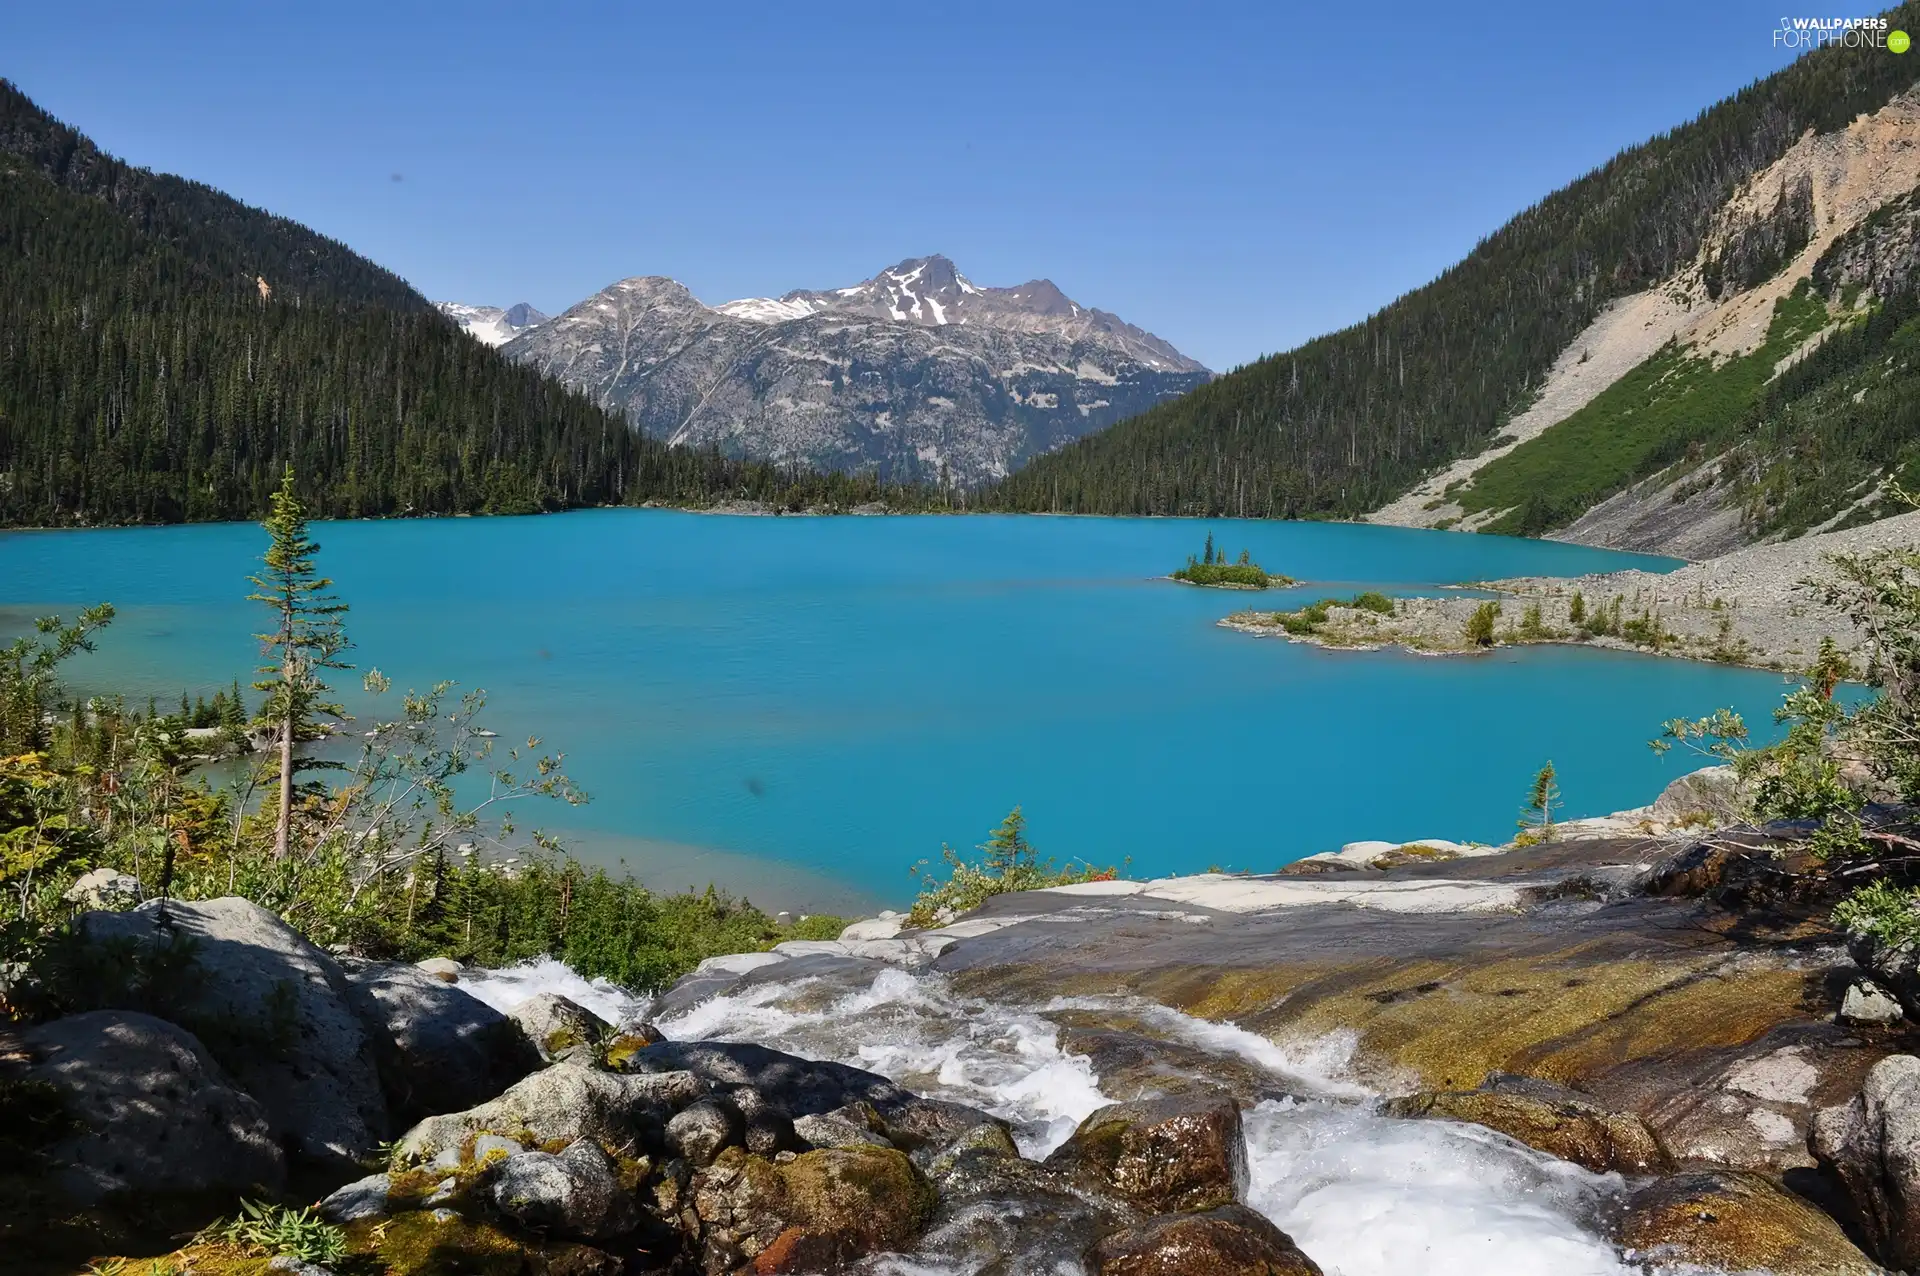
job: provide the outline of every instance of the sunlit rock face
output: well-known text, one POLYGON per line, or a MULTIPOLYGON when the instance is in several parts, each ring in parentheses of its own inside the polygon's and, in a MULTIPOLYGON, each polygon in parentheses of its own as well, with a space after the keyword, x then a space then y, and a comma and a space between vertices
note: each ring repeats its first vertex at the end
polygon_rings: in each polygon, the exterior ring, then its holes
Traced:
POLYGON ((675 280, 654 276, 626 278, 509 341, 504 352, 582 390, 656 437, 755 458, 965 487, 1004 475, 1024 461, 1203 384, 1211 373, 1165 341, 1105 311, 1081 306, 1046 279, 1007 288, 977 286, 942 256, 906 260, 857 285, 706 305, 675 280))

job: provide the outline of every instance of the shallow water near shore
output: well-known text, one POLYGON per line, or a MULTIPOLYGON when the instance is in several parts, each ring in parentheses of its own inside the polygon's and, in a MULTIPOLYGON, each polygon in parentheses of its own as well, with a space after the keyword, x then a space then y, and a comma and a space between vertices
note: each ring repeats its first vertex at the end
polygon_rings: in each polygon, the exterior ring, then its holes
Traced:
MULTIPOLYGON (((1777 675, 1586 649, 1536 647, 1456 659, 1329 651, 1234 633, 1214 622, 1249 603, 1282 608, 1367 587, 1412 593, 1467 580, 1677 564, 1545 542, 1336 524, 1024 517, 732 518, 663 511, 591 511, 557 516, 318 524, 322 564, 347 602, 356 664, 386 671, 402 689, 450 677, 487 690, 502 742, 538 732, 594 797, 590 806, 526 808, 519 820, 575 837, 584 853, 670 888, 716 880, 773 909, 859 911, 911 898, 910 864, 975 844, 1017 802, 1042 853, 1151 875, 1219 868, 1265 870, 1356 838, 1505 840, 1532 772, 1553 759, 1571 816, 1643 804, 1693 760, 1655 757, 1645 745, 1665 719, 1731 706, 1764 727, 1784 685, 1777 675), (1309 583, 1263 594, 1193 588, 1156 579, 1198 550, 1210 530, 1219 544, 1309 583)), ((0 534, 0 630, 17 631, 31 615, 111 600, 121 616, 71 672, 76 686, 172 701, 250 678, 260 609, 243 601, 264 537, 252 524, 0 534)))

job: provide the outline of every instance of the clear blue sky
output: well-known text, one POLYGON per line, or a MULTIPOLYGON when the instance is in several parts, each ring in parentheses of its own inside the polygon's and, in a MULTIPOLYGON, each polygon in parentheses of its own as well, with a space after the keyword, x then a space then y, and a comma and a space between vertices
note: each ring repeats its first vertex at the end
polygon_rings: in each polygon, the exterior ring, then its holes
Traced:
POLYGON ((1604 4, 1026 3, 542 3, 62 3, 0 5, 0 73, 124 159, 197 178, 331 234, 403 275, 432 298, 560 309, 625 275, 671 274, 708 302, 855 282, 904 257, 942 251, 981 284, 1050 277, 1077 300, 1119 312, 1220 370, 1353 321, 1440 271, 1515 212, 1629 144, 1676 124, 1787 59, 1771 46, 1779 0, 1626 0, 1604 4))

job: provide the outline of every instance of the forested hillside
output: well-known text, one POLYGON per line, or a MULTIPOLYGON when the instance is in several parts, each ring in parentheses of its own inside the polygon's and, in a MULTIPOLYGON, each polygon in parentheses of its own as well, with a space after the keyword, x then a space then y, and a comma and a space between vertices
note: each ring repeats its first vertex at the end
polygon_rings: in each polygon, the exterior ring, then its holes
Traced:
MULTIPOLYGON (((1354 326, 1246 366, 1178 399, 1034 462, 983 496, 989 506, 1081 512, 1215 514, 1283 517, 1360 515, 1405 490, 1434 468, 1483 447, 1536 390, 1556 357, 1610 301, 1664 280, 1697 255, 1715 214, 1745 179, 1779 158, 1803 132, 1836 130, 1913 85, 1920 65, 1885 50, 1833 48, 1811 54, 1670 132, 1633 149, 1518 215, 1442 276, 1354 326)), ((1774 244, 1723 267, 1744 278, 1793 245, 1774 244)), ((1920 3, 1892 10, 1893 27, 1920 26, 1920 3)))
POLYGON ((442 512, 506 512, 652 500, 699 504, 736 497, 791 504, 853 504, 883 495, 871 480, 790 472, 642 440, 619 417, 467 337, 396 276, 299 224, 258 211, 205 186, 117 162, 0 80, 0 524, 33 525, 257 517, 287 463, 293 463, 316 513, 341 516, 442 512))

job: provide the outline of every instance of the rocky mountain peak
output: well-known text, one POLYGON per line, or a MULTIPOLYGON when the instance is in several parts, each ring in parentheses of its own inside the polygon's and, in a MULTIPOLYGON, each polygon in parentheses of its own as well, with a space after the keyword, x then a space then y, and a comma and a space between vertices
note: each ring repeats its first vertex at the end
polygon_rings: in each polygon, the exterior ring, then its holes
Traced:
POLYGON ((908 258, 853 286, 744 298, 708 308, 678 281, 658 276, 623 278, 512 342, 506 352, 593 396, 656 438, 771 460, 970 486, 1007 473, 1024 460, 1197 387, 1211 375, 1166 342, 1103 311, 1082 307, 1044 278, 1011 288, 982 287, 943 255, 908 258))

